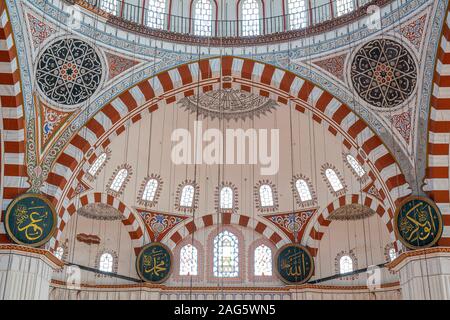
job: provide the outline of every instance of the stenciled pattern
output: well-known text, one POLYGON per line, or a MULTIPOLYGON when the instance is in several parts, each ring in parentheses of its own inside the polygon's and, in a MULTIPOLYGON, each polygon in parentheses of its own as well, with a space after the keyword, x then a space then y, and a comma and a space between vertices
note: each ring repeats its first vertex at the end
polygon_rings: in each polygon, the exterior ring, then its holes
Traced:
POLYGON ((351 80, 354 88, 360 97, 373 106, 380 108, 393 108, 399 106, 411 96, 416 86, 417 78, 417 66, 412 56, 404 46, 392 40, 386 39, 377 39, 366 44, 355 53, 351 67, 351 80))
POLYGON ((36 78, 39 88, 46 97, 55 102, 62 105, 71 106, 84 102, 92 96, 99 86, 102 78, 102 67, 100 59, 98 55, 92 47, 84 41, 76 39, 63 39, 55 42, 48 48, 43 53, 39 59, 37 66, 36 78))

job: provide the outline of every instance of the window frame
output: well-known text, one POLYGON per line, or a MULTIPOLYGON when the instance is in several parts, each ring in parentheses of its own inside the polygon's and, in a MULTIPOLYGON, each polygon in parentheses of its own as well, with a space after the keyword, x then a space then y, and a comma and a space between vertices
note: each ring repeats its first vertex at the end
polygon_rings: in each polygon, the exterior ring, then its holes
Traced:
POLYGON ((264 2, 260 0, 239 0, 237 6, 238 4, 238 12, 239 30, 238 34, 242 37, 255 37, 260 36, 265 34, 264 30, 265 28, 264 23, 265 13, 264 2), (257 19, 259 23, 257 24, 258 28, 258 32, 255 34, 244 34, 244 6, 247 1, 254 1, 257 3, 258 7, 258 17, 257 19))
POLYGON ((146 6, 147 14, 145 14, 145 25, 150 28, 158 30, 165 30, 167 26, 167 12, 168 10, 167 5, 167 1, 165 0, 149 0, 146 6), (152 11, 151 8, 152 4, 149 2, 154 1, 160 3, 164 3, 164 7, 163 12, 152 11), (150 18, 154 19, 158 19, 162 21, 162 25, 155 27, 156 23, 152 21, 150 24, 150 18), (158 17, 149 17, 149 16, 150 11, 152 13, 156 13, 160 16, 158 17))
POLYGON ((163 182, 161 176, 157 174, 149 174, 143 181, 140 188, 138 193, 137 200, 138 204, 148 207, 152 207, 156 206, 160 197, 162 190, 163 182), (144 199, 144 196, 146 188, 148 184, 151 180, 155 180, 157 181, 157 185, 154 196, 152 200, 144 199))

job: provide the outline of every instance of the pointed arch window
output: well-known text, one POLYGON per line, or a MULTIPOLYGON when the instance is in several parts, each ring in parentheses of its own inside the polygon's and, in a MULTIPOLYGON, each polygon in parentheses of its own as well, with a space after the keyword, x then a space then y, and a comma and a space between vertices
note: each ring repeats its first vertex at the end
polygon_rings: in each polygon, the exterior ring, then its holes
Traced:
POLYGON ((357 159, 350 154, 346 154, 346 159, 348 163, 352 169, 355 174, 360 178, 364 177, 364 176, 366 173, 364 169, 357 159))
POLYGON ((396 248, 391 247, 393 248, 390 248, 388 253, 389 255, 390 261, 392 261, 396 259, 397 257, 397 253, 395 249, 396 248))
POLYGON ((110 186, 110 188, 112 191, 119 192, 124 184, 128 175, 128 170, 124 168, 122 170, 121 168, 115 176, 110 186))
POLYGON ((265 184, 260 186, 259 191, 260 199, 262 208, 263 207, 270 207, 274 206, 273 194, 271 186, 267 184, 265 184))
POLYGON ((99 270, 105 272, 113 272, 114 259, 112 254, 105 252, 100 256, 99 265, 99 270))
POLYGON ((194 195, 195 189, 193 185, 185 185, 182 189, 180 201, 180 206, 183 207, 192 207, 193 205, 194 195))
POLYGON ((225 278, 229 278, 238 277, 239 273, 239 251, 238 240, 237 236, 232 233, 228 231, 223 231, 217 235, 214 239, 213 266, 213 272, 215 277, 225 278))
POLYGON ((88 172, 92 177, 95 177, 98 172, 99 172, 100 168, 104 165, 106 160, 107 160, 107 153, 105 152, 103 152, 94 162, 89 169, 88 172))
POLYGON ((351 257, 347 255, 344 255, 340 258, 339 263, 340 269, 340 274, 343 274, 353 272, 353 261, 351 257))
POLYGON ((220 192, 220 208, 223 209, 232 209, 233 207, 233 190, 229 187, 223 187, 220 192))
POLYGON ((312 195, 307 182, 303 179, 297 179, 295 184, 296 186, 297 191, 301 201, 304 202, 313 200, 312 195))
POLYGON ((256 0, 242 0, 242 36, 256 36, 260 34, 260 3, 256 0))
POLYGON ((149 0, 147 14, 147 26, 152 28, 159 29, 163 29, 164 25, 165 17, 165 12, 166 0, 149 0))
POLYGON ((254 256, 254 275, 257 276, 272 276, 272 250, 267 246, 263 244, 262 244, 255 249, 254 256))
POLYGON ((326 177, 328 180, 332 188, 335 192, 337 192, 343 189, 344 189, 344 187, 338 176, 334 170, 330 168, 327 168, 325 172, 326 177))
POLYGON ((198 275, 198 252, 197 248, 190 244, 186 244, 188 245, 183 246, 180 251, 180 275, 190 275, 194 276, 198 275))
POLYGON ((349 13, 354 10, 354 0, 337 0, 336 3, 336 9, 337 15, 338 17, 346 14, 349 13))
POLYGON ((194 34, 200 36, 211 36, 212 34, 213 9, 211 0, 198 0, 195 2, 194 13, 194 34))
POLYGON ((142 196, 142 200, 149 201, 151 202, 154 201, 155 197, 159 184, 157 179, 151 178, 153 179, 148 180, 148 181, 145 186, 142 196))
POLYGON ((307 18, 306 1, 304 0, 288 0, 289 25, 291 30, 297 29, 304 28, 307 26, 307 18))
POLYGON ((118 7, 117 4, 117 0, 101 0, 101 10, 113 15, 117 15, 117 11, 118 7))
POLYGON ((55 255, 59 260, 63 260, 62 259, 64 255, 64 248, 60 246, 56 249, 55 254, 55 255))

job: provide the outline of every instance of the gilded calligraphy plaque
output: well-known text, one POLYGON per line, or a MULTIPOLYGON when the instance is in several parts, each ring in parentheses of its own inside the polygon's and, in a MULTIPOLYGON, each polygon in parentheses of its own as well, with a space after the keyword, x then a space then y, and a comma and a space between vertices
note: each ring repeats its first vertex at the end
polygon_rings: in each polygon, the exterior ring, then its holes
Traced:
POLYGON ((430 247, 434 245, 441 237, 443 229, 442 217, 439 209, 432 200, 422 197, 409 197, 400 204, 396 210, 394 222, 395 226, 395 231, 398 239, 409 249, 416 249, 430 247))
POLYGON ((302 284, 308 281, 312 276, 314 269, 314 262, 313 258, 306 247, 296 244, 287 244, 278 250, 275 261, 276 263, 276 271, 281 280, 289 284, 302 284))
POLYGON ((136 265, 137 272, 140 277, 144 281, 154 283, 161 283, 167 280, 168 277, 170 276, 172 264, 172 255, 169 249, 164 245, 160 243, 156 242, 155 243, 151 243, 143 247, 137 258, 136 265))
POLYGON ((23 194, 12 201, 7 209, 5 217, 5 227, 8 235, 15 243, 34 247, 38 247, 46 243, 53 235, 56 229, 57 221, 57 216, 54 207, 48 199, 42 195, 38 194, 23 194))

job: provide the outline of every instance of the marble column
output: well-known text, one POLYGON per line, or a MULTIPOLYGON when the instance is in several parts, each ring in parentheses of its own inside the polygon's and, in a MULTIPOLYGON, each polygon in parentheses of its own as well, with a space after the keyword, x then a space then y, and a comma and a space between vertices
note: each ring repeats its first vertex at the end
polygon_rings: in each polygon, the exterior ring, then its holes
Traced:
POLYGON ((0 300, 47 300, 49 297, 49 289, 53 270, 62 268, 63 263, 47 250, 34 248, 11 244, 0 244, 0 300))
POLYGON ((450 300, 450 247, 435 247, 433 248, 423 249, 404 252, 396 259, 388 265, 388 268, 398 273, 400 278, 400 284, 403 299, 408 300, 450 300))

